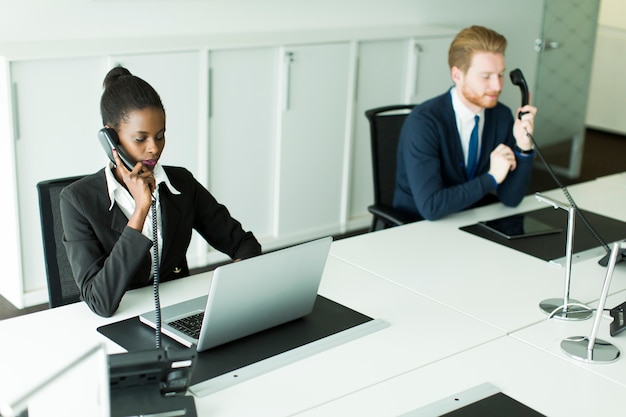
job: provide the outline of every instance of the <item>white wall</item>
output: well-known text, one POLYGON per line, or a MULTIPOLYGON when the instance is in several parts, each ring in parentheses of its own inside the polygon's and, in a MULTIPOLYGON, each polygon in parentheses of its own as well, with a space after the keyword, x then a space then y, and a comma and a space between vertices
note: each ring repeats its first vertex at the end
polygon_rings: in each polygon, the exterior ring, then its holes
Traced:
POLYGON ((598 28, 593 67, 591 79, 586 122, 587 126, 624 135, 626 135, 626 119, 623 114, 626 107, 626 82, 624 82, 624 73, 626 66, 626 2, 622 0, 601 0, 598 21, 598 28))
POLYGON ((623 29, 626 29, 626 3, 622 0, 601 0, 598 21, 599 25, 623 29))
POLYGON ((476 0, 472 1, 460 0, 315 0, 111 0, 0 0, 0 42, 140 36, 269 31, 292 29, 321 29, 329 27, 406 24, 452 24, 487 23, 512 32, 529 25, 518 17, 535 4, 541 4, 542 0, 476 0))
MULTIPOLYGON (((534 85, 534 64, 537 58, 532 44, 540 34, 543 0, 386 0, 118 0, 0 0, 0 55, 4 43, 64 40, 83 40, 111 38, 266 32, 296 30, 315 30, 359 26, 426 25, 443 25, 461 28, 474 24, 487 26, 502 33, 508 38, 507 65, 510 69, 518 67, 523 68, 528 83, 532 89, 534 85)), ((517 106, 518 93, 511 85, 505 87, 501 100, 512 107, 517 106)))
MULTIPOLYGON (((472 24, 480 24, 491 27, 507 36, 510 44, 507 55, 508 68, 520 67, 524 70, 528 83, 534 87, 534 70, 524 63, 535 62, 536 56, 531 44, 540 34, 541 21, 532 17, 541 15, 544 0, 386 0, 103 0, 0 0, 0 54, 4 43, 29 41, 82 40, 112 38, 229 33, 242 33, 308 29, 313 30, 351 26, 432 24, 462 27, 472 24)), ((626 31, 626 3, 622 0, 601 0, 599 31, 626 31)), ((606 107, 602 87, 613 84, 613 76, 594 70, 590 94, 590 114, 602 115, 606 107)), ((503 102, 514 104, 514 91, 509 87, 503 95, 503 102)), ((596 68, 602 68, 606 64, 593 62, 596 68)))
POLYGON ((414 21, 414 17, 405 12, 416 2, 409 0, 398 0, 392 11, 383 2, 351 0, 337 1, 321 0, 317 1, 287 0, 56 0, 34 0, 16 1, 2 0, 3 10, 12 10, 0 16, 0 38, 7 41, 28 40, 77 39, 91 38, 212 33, 247 32, 333 27, 360 24, 389 24, 414 21))

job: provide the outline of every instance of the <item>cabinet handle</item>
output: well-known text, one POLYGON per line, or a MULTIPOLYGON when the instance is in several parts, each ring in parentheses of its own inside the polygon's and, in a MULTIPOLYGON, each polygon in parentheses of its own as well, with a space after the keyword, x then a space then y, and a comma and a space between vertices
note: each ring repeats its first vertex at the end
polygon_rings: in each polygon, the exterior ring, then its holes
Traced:
POLYGON ((11 87, 12 91, 11 93, 12 95, 11 99, 12 103, 13 113, 12 111, 13 116, 14 136, 15 141, 20 139, 19 113, 18 92, 18 86, 16 82, 13 82, 11 87))
POLYGON ((413 47, 414 61, 414 66, 415 64, 414 71, 413 86, 412 90, 413 97, 417 97, 419 92, 419 84, 420 64, 421 54, 423 50, 422 46, 418 43, 414 43, 413 47))
POLYGON ((358 57, 356 58, 355 69, 354 90, 354 99, 355 103, 358 99, 359 93, 359 89, 360 69, 360 58, 358 57))
POLYGON ((283 111, 287 112, 290 108, 290 95, 291 73, 291 64, 294 60, 294 52, 286 52, 284 57, 285 73, 285 79, 283 103, 283 111))
POLYGON ((208 97, 207 101, 208 109, 208 118, 210 119, 212 118, 213 96, 213 90, 212 92, 213 84, 213 73, 212 68, 209 67, 208 70, 207 80, 208 88, 208 97))
POLYGON ((422 46, 416 42, 416 39, 410 39, 407 45, 407 62, 405 80, 404 97, 405 103, 415 102, 418 94, 419 86, 419 76, 420 72, 419 70, 421 54, 423 50, 422 46))

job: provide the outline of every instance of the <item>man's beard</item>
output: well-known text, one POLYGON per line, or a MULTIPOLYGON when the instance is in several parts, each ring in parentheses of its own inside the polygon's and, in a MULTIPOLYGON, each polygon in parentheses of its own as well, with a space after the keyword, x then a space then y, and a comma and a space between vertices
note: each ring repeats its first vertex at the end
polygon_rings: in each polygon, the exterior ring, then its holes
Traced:
POLYGON ((500 92, 496 93, 488 92, 488 95, 494 95, 496 96, 495 100, 487 96, 487 94, 483 95, 479 95, 465 86, 463 86, 461 91, 466 100, 473 104, 482 108, 492 108, 497 105, 498 99, 500 92))

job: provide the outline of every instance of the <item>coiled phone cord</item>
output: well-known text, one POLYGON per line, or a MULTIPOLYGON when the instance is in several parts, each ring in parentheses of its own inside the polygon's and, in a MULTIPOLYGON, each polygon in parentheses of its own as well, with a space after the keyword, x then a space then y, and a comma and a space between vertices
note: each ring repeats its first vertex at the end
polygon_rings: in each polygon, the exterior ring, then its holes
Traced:
POLYGON ((157 228, 158 224, 157 219, 157 215, 156 198, 153 197, 151 205, 152 219, 152 229, 153 251, 153 290, 155 309, 155 332, 156 348, 161 348, 161 313, 159 293, 159 258, 158 241, 157 228))

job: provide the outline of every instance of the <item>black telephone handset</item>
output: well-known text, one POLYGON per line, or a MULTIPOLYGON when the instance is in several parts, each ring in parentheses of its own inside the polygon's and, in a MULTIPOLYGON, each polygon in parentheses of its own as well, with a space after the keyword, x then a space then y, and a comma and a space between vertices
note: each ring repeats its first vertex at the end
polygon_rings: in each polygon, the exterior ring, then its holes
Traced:
POLYGON ((109 158, 114 164, 116 163, 112 152, 115 148, 117 152, 124 165, 128 170, 132 171, 136 163, 131 159, 133 158, 128 157, 122 149, 119 143, 119 139, 117 134, 114 129, 105 127, 99 130, 98 135, 99 140, 105 152, 109 158))
MULTIPOLYGON (((510 72, 510 78, 513 84, 518 86, 520 89, 522 97, 521 100, 521 105, 522 107, 529 104, 529 92, 527 84, 523 74, 520 69, 515 69, 510 72)), ((519 119, 527 112, 520 112, 518 116, 519 119)))

